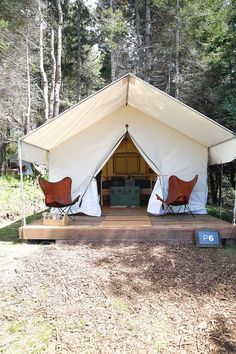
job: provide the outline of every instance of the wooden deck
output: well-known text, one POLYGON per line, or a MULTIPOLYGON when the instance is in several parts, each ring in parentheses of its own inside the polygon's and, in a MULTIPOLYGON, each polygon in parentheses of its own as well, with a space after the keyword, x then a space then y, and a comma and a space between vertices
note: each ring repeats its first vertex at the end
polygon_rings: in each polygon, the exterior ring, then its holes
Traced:
POLYGON ((157 216, 151 216, 147 214, 146 209, 141 208, 133 209, 114 209, 104 208, 103 213, 101 217, 91 217, 83 215, 78 215, 75 222, 70 221, 69 225, 63 226, 44 226, 41 219, 19 229, 19 237, 23 240, 29 239, 46 240, 61 240, 61 242, 73 243, 82 242, 99 242, 103 243, 112 241, 119 242, 139 242, 143 241, 156 242, 185 243, 193 243, 195 230, 203 228, 206 229, 216 229, 220 231, 222 239, 236 238, 236 229, 231 224, 208 215, 196 215, 194 219, 191 215, 186 215, 181 219, 177 216, 167 215, 163 217, 157 216))

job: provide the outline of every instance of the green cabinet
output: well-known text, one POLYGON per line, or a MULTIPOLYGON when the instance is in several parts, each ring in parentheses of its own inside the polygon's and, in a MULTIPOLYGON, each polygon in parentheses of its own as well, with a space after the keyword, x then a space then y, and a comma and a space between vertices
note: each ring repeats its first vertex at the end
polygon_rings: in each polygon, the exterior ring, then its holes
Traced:
POLYGON ((110 201, 110 206, 115 206, 134 207, 139 207, 140 205, 140 187, 136 186, 122 186, 118 187, 110 187, 110 193, 109 191, 110 201))

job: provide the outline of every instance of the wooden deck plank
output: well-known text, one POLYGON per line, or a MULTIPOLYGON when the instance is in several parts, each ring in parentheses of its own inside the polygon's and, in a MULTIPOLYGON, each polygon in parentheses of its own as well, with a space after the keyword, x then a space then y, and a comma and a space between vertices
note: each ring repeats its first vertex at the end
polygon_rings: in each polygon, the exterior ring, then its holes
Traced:
POLYGON ((42 224, 42 220, 38 220, 26 226, 21 227, 19 230, 20 239, 57 240, 71 240, 71 242, 126 242, 124 241, 133 242, 147 241, 154 242, 194 242, 194 236, 195 230, 203 228, 208 229, 216 229, 220 231, 222 238, 236 238, 236 229, 230 224, 209 215, 196 215, 194 219, 191 215, 185 215, 181 220, 176 216, 168 215, 164 217, 148 215, 145 209, 140 208, 136 209, 121 209, 103 210, 103 215, 100 217, 91 217, 83 215, 78 215, 75 222, 70 221, 70 224, 65 226, 46 226, 42 224))
POLYGON ((105 220, 108 221, 129 221, 127 220, 134 221, 138 221, 143 220, 148 221, 146 220, 150 221, 150 217, 147 215, 122 215, 124 216, 119 215, 115 216, 117 215, 109 216, 105 216, 105 220))

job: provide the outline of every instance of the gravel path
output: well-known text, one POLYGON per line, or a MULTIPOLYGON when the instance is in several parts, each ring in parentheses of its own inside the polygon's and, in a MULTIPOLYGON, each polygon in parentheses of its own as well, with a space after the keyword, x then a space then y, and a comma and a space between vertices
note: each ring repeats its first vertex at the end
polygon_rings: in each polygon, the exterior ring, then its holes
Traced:
POLYGON ((0 319, 1 323, 0 340, 0 353, 151 353, 236 353, 236 254, 223 249, 201 249, 193 247, 177 247, 149 244, 123 244, 106 246, 80 245, 76 246, 60 245, 5 245, 1 243, 0 248, 0 264, 1 268, 0 279, 0 319))

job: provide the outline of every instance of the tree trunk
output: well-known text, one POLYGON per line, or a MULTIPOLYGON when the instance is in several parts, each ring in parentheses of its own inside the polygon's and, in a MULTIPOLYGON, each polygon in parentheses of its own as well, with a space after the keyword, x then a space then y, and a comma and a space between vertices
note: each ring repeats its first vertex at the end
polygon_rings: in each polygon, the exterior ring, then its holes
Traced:
POLYGON ((137 50, 138 55, 138 59, 136 71, 141 78, 143 79, 143 71, 142 73, 143 65, 143 52, 141 47, 142 45, 142 41, 140 33, 140 23, 139 4, 139 0, 135 0, 135 24, 137 41, 137 45, 138 51, 137 50))
POLYGON ((217 199, 218 188, 216 179, 214 175, 215 175, 215 166, 209 166, 209 180, 211 196, 211 200, 213 205, 217 205, 218 197, 217 199))
POLYGON ((78 45, 77 50, 77 102, 79 102, 81 98, 81 5, 80 0, 78 0, 77 3, 77 47, 78 45))
POLYGON ((150 4, 150 0, 146 0, 146 9, 145 28, 145 49, 144 68, 144 80, 148 82, 150 81, 150 77, 151 59, 151 53, 150 49, 151 37, 151 15, 150 4))
POLYGON ((170 94, 171 82, 171 66, 169 63, 168 70, 168 78, 166 88, 166 93, 169 94, 170 94))
POLYGON ((115 81, 116 77, 116 60, 115 53, 114 49, 111 49, 111 82, 115 81))
POLYGON ((176 40, 176 58, 175 62, 176 69, 176 73, 175 84, 176 82, 175 91, 175 98, 178 99, 179 99, 180 95, 180 78, 179 59, 180 41, 180 24, 181 26, 180 17, 180 5, 179 0, 176 0, 176 40))
POLYGON ((4 143, 0 143, 0 175, 4 175, 4 163, 5 157, 6 153, 5 155, 4 143))
POLYGON ((219 167, 218 165, 217 177, 219 189, 219 193, 218 204, 221 208, 223 205, 223 201, 222 190, 222 186, 224 170, 224 166, 222 163, 219 167))
MULTIPOLYGON (((110 58, 111 60, 111 82, 113 82, 116 78, 116 57, 114 48, 111 48, 110 58)), ((113 0, 110 0, 110 7, 113 14, 113 0)), ((111 35, 111 40, 113 43, 113 35, 111 35)))
POLYGON ((57 0, 58 20, 57 44, 57 50, 56 71, 55 87, 54 106, 54 116, 56 116, 59 114, 60 98, 61 78, 61 66, 62 46, 62 38, 63 18, 63 14, 61 6, 61 0, 57 0))
POLYGON ((236 182, 236 172, 235 168, 236 166, 236 162, 235 160, 231 162, 230 162, 229 166, 230 174, 230 178, 229 178, 231 185, 235 191, 236 184, 235 186, 236 182))
POLYGON ((51 40, 51 51, 50 51, 52 63, 52 69, 51 88, 50 98, 49 113, 49 119, 53 118, 54 116, 54 104, 55 86, 56 68, 55 48, 54 35, 54 31, 52 27, 51 28, 50 32, 51 40))
POLYGON ((7 170, 7 147, 9 143, 10 139, 10 129, 9 125, 6 129, 6 131, 5 142, 3 139, 3 141, 0 145, 0 167, 1 165, 0 175, 5 175, 7 170), (8 140, 9 138, 9 142, 8 140))
POLYGON ((223 169, 223 165, 212 165, 214 166, 209 166, 209 178, 210 188, 212 203, 214 205, 221 206, 222 204, 222 185, 223 169))
POLYGON ((1 154, 0 158, 1 162, 1 175, 5 175, 6 173, 6 150, 7 144, 3 143, 2 145, 1 143, 1 150, 0 148, 1 154))
POLYGON ((31 129, 31 123, 30 125, 31 119, 31 79, 30 74, 29 55, 29 25, 27 24, 26 43, 26 59, 27 77, 27 85, 28 101, 26 119, 25 130, 25 134, 27 134, 31 129))
POLYGON ((169 94, 171 93, 172 85, 172 79, 173 59, 172 57, 173 53, 173 49, 175 46, 175 40, 174 36, 172 37, 171 46, 169 52, 168 67, 168 74, 166 88, 166 93, 169 94))
POLYGON ((44 104, 44 117, 46 122, 48 119, 49 108, 48 97, 48 81, 46 73, 44 69, 44 54, 43 47, 44 49, 43 34, 44 22, 41 10, 41 5, 40 1, 42 0, 39 0, 39 16, 40 26, 39 30, 40 30, 39 36, 40 56, 40 71, 42 79, 44 104))

